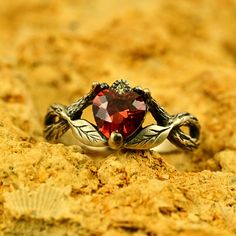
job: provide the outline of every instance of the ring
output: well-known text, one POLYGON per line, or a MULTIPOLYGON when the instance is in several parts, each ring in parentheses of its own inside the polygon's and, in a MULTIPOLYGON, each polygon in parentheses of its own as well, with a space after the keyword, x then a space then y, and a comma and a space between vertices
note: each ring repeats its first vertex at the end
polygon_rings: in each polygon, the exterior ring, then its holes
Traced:
POLYGON ((189 113, 181 113, 174 115, 169 115, 152 97, 149 90, 138 87, 131 88, 126 80, 117 80, 110 86, 106 83, 93 83, 90 92, 71 105, 67 106, 59 104, 54 104, 50 106, 45 117, 44 126, 44 135, 45 139, 51 142, 58 142, 63 135, 70 129, 77 143, 83 148, 99 150, 100 149, 131 149, 140 150, 151 149, 161 144, 164 140, 168 139, 174 145, 185 150, 195 150, 199 145, 200 129, 200 125, 197 118, 189 113), (95 124, 81 118, 83 112, 88 106, 92 106, 92 110, 95 122, 95 124), (142 127, 147 112, 151 113, 156 123, 142 127), (189 132, 183 131, 182 127, 187 127, 189 132))

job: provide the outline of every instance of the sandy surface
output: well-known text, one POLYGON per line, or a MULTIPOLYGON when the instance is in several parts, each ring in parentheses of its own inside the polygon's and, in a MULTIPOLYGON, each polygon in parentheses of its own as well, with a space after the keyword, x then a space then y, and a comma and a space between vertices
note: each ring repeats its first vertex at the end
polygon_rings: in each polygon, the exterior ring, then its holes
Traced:
MULTIPOLYGON (((172 0, 126 1, 44 0, 0 1, 0 231, 2 235, 115 235, 151 236, 156 235, 235 235, 236 231, 236 76, 236 0, 188 0, 176 1, 172 0), (44 141, 42 134, 43 118, 48 106, 55 102, 70 104, 89 91, 92 81, 107 82, 111 84, 115 79, 128 79, 132 86, 149 87, 154 98, 172 114, 184 111, 189 111, 198 117, 202 125, 201 147, 193 153, 183 152, 161 155, 154 152, 119 152, 98 160, 82 153, 79 147, 60 144, 50 144, 44 141)), ((91 119, 91 113, 87 112, 84 117, 91 119)))

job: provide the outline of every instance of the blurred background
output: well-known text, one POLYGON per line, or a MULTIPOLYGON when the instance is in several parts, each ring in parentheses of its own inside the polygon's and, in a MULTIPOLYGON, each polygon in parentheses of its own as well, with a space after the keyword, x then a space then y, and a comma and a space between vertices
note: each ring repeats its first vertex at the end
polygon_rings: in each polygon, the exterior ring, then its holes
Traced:
MULTIPOLYGON (((29 1, 15 0, 13 1, 0 1, 0 59, 16 67, 21 78, 25 80, 30 89, 36 105, 42 117, 47 106, 53 102, 70 103, 88 91, 92 81, 102 81, 110 83, 117 79, 127 79, 133 86, 138 85, 150 88, 154 97, 159 98, 163 106, 169 106, 173 112, 189 108, 189 95, 192 103, 198 104, 198 96, 194 95, 197 86, 195 82, 202 74, 218 68, 235 67, 236 57, 236 0, 183 0, 179 2, 171 0, 125 1, 93 0, 89 1, 83 0, 27 0, 29 1), (179 93, 178 100, 172 99, 179 93)), ((193 105, 192 110, 196 112, 193 105)))
MULTIPOLYGON (((42 125, 44 115, 49 105, 55 102, 70 104, 88 92, 93 81, 112 83, 117 79, 127 79, 132 86, 139 86, 150 89, 153 97, 171 114, 188 111, 194 114, 200 119, 203 129, 202 137, 205 145, 197 156, 205 155, 209 156, 226 147, 230 143, 235 143, 231 139, 235 121, 229 118, 229 112, 234 112, 236 67, 236 0, 150 0, 146 1, 136 0, 127 1, 89 0, 13 0, 0 2, 0 61, 4 68, 8 67, 15 78, 12 88, 18 100, 22 93, 20 88, 13 86, 17 80, 23 82, 25 88, 30 95, 39 120, 42 125)), ((86 114, 87 118, 92 115, 86 114)))
MULTIPOLYGON (((0 0, 0 7, 0 231, 8 235, 42 235, 137 235, 207 235, 236 235, 236 177, 236 89, 236 0, 77 0, 0 0), (119 152, 96 161, 94 157, 84 155, 78 146, 66 146, 62 144, 49 144, 43 137, 43 119, 49 105, 53 103, 71 104, 89 91, 93 81, 112 83, 118 79, 127 79, 131 85, 150 89, 152 95, 168 113, 173 114, 187 111, 198 117, 201 125, 201 144, 195 152, 176 152, 160 155, 156 152, 119 152), (38 192, 39 200, 28 201, 35 193, 38 192), (44 183, 49 184, 45 189, 44 183)), ((93 115, 90 109, 83 115, 85 119, 93 120, 93 115)), ((146 123, 150 124, 152 117, 148 117, 146 123)))

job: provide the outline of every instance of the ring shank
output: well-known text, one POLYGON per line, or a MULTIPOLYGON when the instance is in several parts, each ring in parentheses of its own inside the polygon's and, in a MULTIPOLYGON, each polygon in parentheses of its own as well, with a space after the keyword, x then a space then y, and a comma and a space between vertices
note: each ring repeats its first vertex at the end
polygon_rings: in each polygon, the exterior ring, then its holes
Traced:
MULTIPOLYGON (((200 132, 200 125, 196 117, 188 113, 180 113, 174 116, 170 115, 151 97, 150 93, 145 93, 146 90, 136 89, 135 92, 140 92, 144 98, 148 108, 148 112, 149 110, 158 124, 150 125, 135 131, 128 140, 124 140, 123 147, 121 144, 120 148, 131 149, 137 149, 141 150, 148 149, 152 149, 157 150, 156 146, 159 146, 163 141, 167 139, 177 147, 187 150, 194 150, 199 146, 200 132), (184 126, 189 127, 189 134, 185 133, 180 128, 184 126)), ((113 143, 111 139, 108 141, 96 126, 85 120, 81 119, 82 111, 91 104, 93 99, 101 89, 107 88, 107 84, 102 84, 96 83, 96 87, 94 85, 89 93, 68 107, 60 104, 54 104, 50 106, 45 117, 44 127, 44 135, 45 139, 51 142, 61 142, 66 143, 64 135, 69 129, 73 131, 73 141, 68 143, 80 145, 83 149, 94 150, 96 151, 101 150, 104 152, 112 148, 108 146, 113 143)), ((169 152, 169 150, 173 150, 173 146, 168 145, 168 148, 160 149, 158 150, 164 150, 164 152, 169 152)))

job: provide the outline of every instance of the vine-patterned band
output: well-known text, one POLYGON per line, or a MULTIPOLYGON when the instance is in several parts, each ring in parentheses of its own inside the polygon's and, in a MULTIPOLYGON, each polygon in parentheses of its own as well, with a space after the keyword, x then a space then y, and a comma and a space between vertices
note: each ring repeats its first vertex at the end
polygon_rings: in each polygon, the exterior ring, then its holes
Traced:
POLYGON ((151 96, 150 92, 146 89, 142 89, 139 87, 131 88, 127 82, 122 80, 118 80, 110 87, 105 83, 94 83, 90 92, 76 102, 69 106, 55 104, 50 106, 45 117, 45 124, 44 135, 47 140, 55 142, 67 131, 71 129, 75 137, 78 141, 78 144, 82 144, 89 147, 107 147, 113 149, 118 149, 122 148, 129 149, 150 149, 158 145, 167 139, 175 145, 183 149, 190 150, 197 148, 199 144, 200 126, 196 117, 188 113, 182 113, 175 115, 169 115, 151 96), (109 112, 109 101, 114 106, 113 101, 110 101, 108 96, 115 96, 118 105, 118 114, 125 111, 120 108, 122 102, 126 102, 129 97, 134 97, 134 94, 140 96, 129 104, 141 104, 145 109, 144 113, 150 111, 157 123, 142 128, 143 119, 137 126, 134 131, 124 137, 125 131, 122 133, 126 122, 131 126, 132 119, 135 118, 137 123, 136 113, 141 114, 141 108, 135 110, 132 108, 125 110, 126 117, 120 121, 118 130, 112 130, 113 125, 112 122, 119 122, 112 119, 108 125, 105 117, 102 124, 98 122, 99 127, 86 120, 81 118, 83 110, 94 103, 95 98, 105 102, 99 105, 104 114, 109 112), (189 128, 188 135, 181 130, 182 125, 189 128), (108 129, 110 132, 108 138, 106 133, 102 131, 109 125, 108 129), (125 98, 126 100, 121 100, 125 98))

